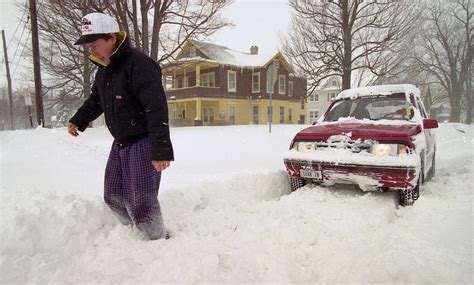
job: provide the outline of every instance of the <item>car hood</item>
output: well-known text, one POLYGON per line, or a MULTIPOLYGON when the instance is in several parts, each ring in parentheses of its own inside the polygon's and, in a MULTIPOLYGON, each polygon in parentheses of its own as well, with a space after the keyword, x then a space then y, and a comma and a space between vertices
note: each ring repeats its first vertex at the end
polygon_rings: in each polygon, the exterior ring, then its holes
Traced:
POLYGON ((294 140, 305 141, 310 141, 314 140, 325 141, 330 137, 336 135, 345 135, 354 140, 361 139, 370 139, 378 141, 401 141, 410 142, 410 138, 420 132, 421 132, 421 127, 418 123, 408 122, 405 124, 381 124, 362 122, 353 122, 355 121, 346 122, 342 121, 342 122, 321 123, 307 128, 301 131, 295 136, 294 140))

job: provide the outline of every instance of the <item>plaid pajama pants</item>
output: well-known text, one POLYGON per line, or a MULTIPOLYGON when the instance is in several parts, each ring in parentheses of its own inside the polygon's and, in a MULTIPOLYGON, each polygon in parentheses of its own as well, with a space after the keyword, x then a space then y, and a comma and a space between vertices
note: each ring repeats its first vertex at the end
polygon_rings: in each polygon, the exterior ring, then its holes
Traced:
POLYGON ((166 233, 164 226, 159 203, 157 198, 158 194, 161 176, 161 172, 156 171, 150 160, 150 145, 147 137, 127 147, 121 147, 114 142, 111 149, 105 172, 104 199, 106 203, 123 224, 133 224, 144 234, 147 239, 156 239, 164 237, 166 233))

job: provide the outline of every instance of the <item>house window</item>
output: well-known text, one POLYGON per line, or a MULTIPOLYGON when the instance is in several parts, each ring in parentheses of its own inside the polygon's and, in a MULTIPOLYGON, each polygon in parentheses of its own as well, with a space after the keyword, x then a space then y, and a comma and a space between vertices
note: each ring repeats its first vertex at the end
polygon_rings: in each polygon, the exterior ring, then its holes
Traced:
POLYGON ((253 106, 252 109, 252 123, 255 124, 259 124, 259 106, 253 106))
POLYGON ((180 75, 180 77, 176 77, 176 88, 182 88, 183 86, 183 79, 180 75))
POLYGON ((236 71, 234 71, 228 70, 227 73, 228 92, 236 92, 236 71))
POLYGON ((317 121, 317 120, 319 116, 319 112, 318 110, 314 110, 309 112, 310 118, 310 123, 312 123, 316 121, 317 121))
POLYGON ((286 86, 285 75, 279 75, 279 94, 280 94, 284 95, 285 93, 286 86))
POLYGON ((291 107, 288 111, 288 121, 291 122, 292 122, 292 111, 291 107))
POLYGON ((189 57, 196 57, 196 47, 192 46, 191 45, 189 52, 189 57))
POLYGON ((336 80, 332 80, 332 86, 336 86, 337 84, 336 80))
POLYGON ((207 73, 204 73, 200 75, 201 79, 201 86, 211 87, 215 87, 215 72, 211 72, 207 73))
POLYGON ((173 77, 171 76, 165 76, 165 83, 166 89, 172 89, 174 87, 173 84, 173 77))
POLYGON ((260 72, 257 72, 252 74, 252 93, 259 93, 260 91, 260 72))
POLYGON ((293 81, 288 81, 288 96, 291 96, 289 97, 293 96, 293 81))
POLYGON ((283 124, 284 122, 284 107, 280 107, 280 124, 283 124))
POLYGON ((301 109, 304 110, 305 108, 305 99, 303 98, 302 97, 300 101, 301 105, 301 109))
POLYGON ((318 102, 319 100, 319 94, 315 93, 314 93, 310 95, 309 100, 309 101, 318 102))
POLYGON ((329 102, 334 99, 335 99, 336 93, 330 93, 326 96, 328 96, 327 101, 329 102))
POLYGON ((230 125, 235 125, 236 108, 234 105, 229 105, 228 108, 228 118, 230 125))
POLYGON ((189 87, 189 76, 184 76, 183 79, 183 86, 184 88, 189 87))
POLYGON ((213 109, 209 107, 204 107, 203 110, 203 118, 202 118, 204 123, 212 123, 214 122, 214 118, 213 109))

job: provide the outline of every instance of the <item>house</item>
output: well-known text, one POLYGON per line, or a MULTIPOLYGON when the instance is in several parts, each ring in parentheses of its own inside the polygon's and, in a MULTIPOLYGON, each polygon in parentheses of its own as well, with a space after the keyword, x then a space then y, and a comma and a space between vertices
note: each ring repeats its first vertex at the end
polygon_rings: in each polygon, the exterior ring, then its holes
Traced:
POLYGON ((332 99, 334 99, 341 90, 341 86, 342 86, 340 77, 336 76, 333 76, 328 78, 320 88, 316 89, 308 95, 307 111, 308 123, 312 124, 321 116, 329 105, 332 99))
POLYGON ((266 124, 271 119, 274 124, 285 124, 304 123, 306 114, 305 106, 306 86, 307 82, 305 78, 293 76, 293 69, 280 52, 269 56, 259 55, 257 46, 252 46, 249 53, 235 51, 223 46, 192 40, 188 40, 174 61, 162 66, 163 80, 168 101, 170 124, 176 126, 253 124, 266 124), (274 86, 267 86, 267 70, 272 69, 273 64, 277 69, 274 86))

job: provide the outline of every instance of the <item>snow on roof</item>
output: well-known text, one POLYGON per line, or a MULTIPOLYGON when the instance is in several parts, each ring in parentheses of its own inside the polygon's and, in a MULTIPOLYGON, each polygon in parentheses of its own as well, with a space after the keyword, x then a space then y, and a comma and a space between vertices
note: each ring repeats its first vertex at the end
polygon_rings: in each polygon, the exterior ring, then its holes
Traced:
POLYGON ((420 96, 420 90, 412 84, 398 84, 394 85, 382 85, 374 86, 360 87, 344 90, 335 98, 338 99, 350 98, 354 96, 360 96, 381 95, 387 95, 395 93, 403 93, 408 94, 412 93, 416 96, 420 96))
POLYGON ((241 52, 230 49, 227 47, 209 43, 192 40, 190 41, 203 52, 213 60, 222 64, 226 64, 230 65, 250 67, 260 67, 264 65, 270 61, 278 52, 276 52, 269 54, 253 54, 241 52))

